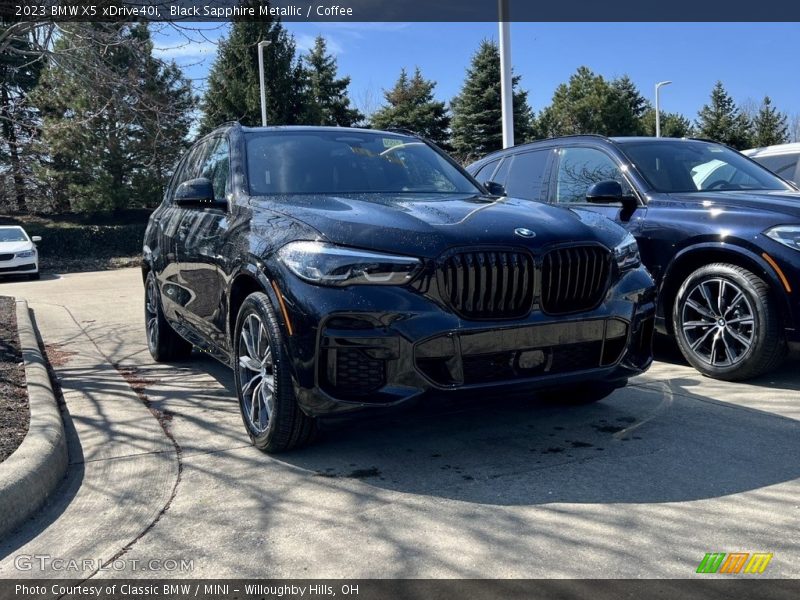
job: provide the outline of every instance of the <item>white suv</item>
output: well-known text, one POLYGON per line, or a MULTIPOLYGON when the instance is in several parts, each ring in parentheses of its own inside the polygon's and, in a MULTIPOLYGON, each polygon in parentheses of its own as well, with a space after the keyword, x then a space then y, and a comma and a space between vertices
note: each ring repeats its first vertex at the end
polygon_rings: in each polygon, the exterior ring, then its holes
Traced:
POLYGON ((744 150, 743 154, 754 160, 784 179, 800 186, 800 143, 790 143, 759 148, 744 150))

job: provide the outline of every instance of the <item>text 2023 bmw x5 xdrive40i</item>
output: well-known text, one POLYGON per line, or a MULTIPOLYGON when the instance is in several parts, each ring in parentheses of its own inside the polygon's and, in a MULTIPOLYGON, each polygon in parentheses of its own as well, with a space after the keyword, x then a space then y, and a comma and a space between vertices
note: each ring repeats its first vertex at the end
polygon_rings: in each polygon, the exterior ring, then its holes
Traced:
POLYGON ((640 262, 635 240, 616 224, 593 213, 541 205, 491 195, 435 146, 413 136, 369 130, 309 127, 244 128, 236 125, 219 129, 197 142, 178 164, 162 205, 153 213, 143 246, 148 348, 157 361, 184 359, 195 345, 232 367, 243 421, 255 445, 268 452, 287 449, 309 441, 319 416, 398 404, 433 391, 559 388, 565 400, 602 398, 650 365, 654 307, 654 284, 640 262))

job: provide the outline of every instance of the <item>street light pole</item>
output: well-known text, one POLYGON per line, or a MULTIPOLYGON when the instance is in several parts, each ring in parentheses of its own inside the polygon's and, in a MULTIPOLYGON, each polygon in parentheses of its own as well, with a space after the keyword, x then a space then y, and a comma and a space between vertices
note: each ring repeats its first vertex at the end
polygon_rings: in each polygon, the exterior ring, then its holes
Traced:
POLYGON ((258 44, 258 58, 259 66, 260 88, 261 110, 262 126, 267 127, 266 95, 264 64, 264 48, 269 45, 272 41, 260 41, 258 44))
POLYGON ((501 71, 501 112, 503 147, 507 148, 514 145, 513 96, 513 88, 511 58, 511 38, 508 8, 508 0, 498 0, 499 34, 500 67, 501 71))
POLYGON ((656 83, 655 88, 655 137, 661 137, 660 122, 660 113, 659 92, 661 87, 668 85, 672 83, 671 81, 664 81, 656 83))

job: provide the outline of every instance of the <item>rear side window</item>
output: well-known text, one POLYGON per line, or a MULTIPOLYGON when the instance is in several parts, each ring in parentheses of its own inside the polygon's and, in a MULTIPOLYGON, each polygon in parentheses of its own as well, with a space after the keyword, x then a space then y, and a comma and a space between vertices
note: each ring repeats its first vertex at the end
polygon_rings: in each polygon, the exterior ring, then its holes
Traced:
POLYGON ((541 199, 550 150, 544 150, 515 154, 505 186, 506 192, 509 196, 532 200, 539 200, 541 199))
POLYGON ((774 173, 785 179, 790 180, 794 179, 800 157, 800 154, 789 154, 787 155, 778 155, 758 157, 753 157, 754 160, 774 173))
POLYGON ((497 165, 500 159, 496 159, 482 166, 474 175, 475 179, 482 184, 484 184, 491 180, 493 182, 492 176, 497 165))

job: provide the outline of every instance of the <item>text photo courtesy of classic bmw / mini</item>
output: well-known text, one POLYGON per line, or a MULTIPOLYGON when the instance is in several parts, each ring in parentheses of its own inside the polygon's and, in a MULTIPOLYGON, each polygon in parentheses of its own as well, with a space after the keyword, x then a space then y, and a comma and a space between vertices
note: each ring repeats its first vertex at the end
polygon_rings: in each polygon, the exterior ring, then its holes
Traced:
POLYGON ((335 596, 447 598, 796 597, 799 589, 800 405, 800 88, 796 80, 800 9, 788 7, 789 22, 765 22, 748 7, 713 2, 688 19, 680 5, 657 7, 580 5, 586 16, 515 2, 416 2, 117 1, 3 2, 0 18, 0 598, 259 598, 335 596), (708 7, 732 11, 719 23, 708 7))

